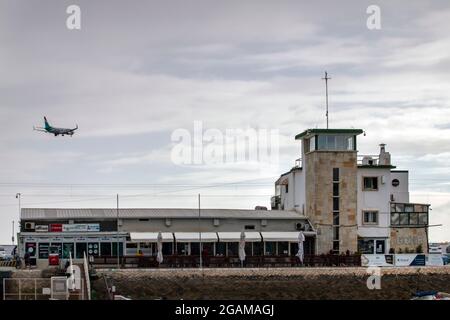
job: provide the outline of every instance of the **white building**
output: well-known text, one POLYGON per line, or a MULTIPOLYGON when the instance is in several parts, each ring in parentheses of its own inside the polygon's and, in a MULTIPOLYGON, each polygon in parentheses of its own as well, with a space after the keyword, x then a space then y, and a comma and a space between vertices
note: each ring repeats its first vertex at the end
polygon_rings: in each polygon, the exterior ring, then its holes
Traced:
MULTIPOLYGON (((295 166, 289 171, 281 175, 275 183, 275 195, 272 199, 272 209, 293 210, 305 215, 319 231, 319 225, 329 217, 329 224, 342 230, 341 237, 336 236, 334 241, 338 242, 331 250, 339 253, 339 242, 342 246, 345 230, 339 220, 346 216, 352 217, 354 208, 356 208, 357 240, 359 252, 370 253, 388 253, 390 249, 415 250, 420 244, 424 252, 427 248, 428 205, 409 204, 409 195, 408 171, 398 170, 391 163, 390 153, 385 151, 385 144, 380 144, 379 155, 357 155, 356 144, 356 137, 363 130, 351 129, 310 129, 295 137, 303 142, 301 158, 296 160, 295 166), (336 181, 331 181, 331 164, 335 170, 356 167, 356 176, 350 169, 336 181), (346 197, 344 193, 350 194, 356 190, 356 207, 351 207, 352 195, 346 197), (311 157, 315 153, 319 153, 320 157, 305 162, 305 157, 311 157), (318 208, 316 212, 308 212, 308 208, 318 208), (347 157, 344 161, 338 160, 342 155, 347 157), (308 169, 307 162, 315 164, 308 169), (351 205, 345 210, 341 207, 351 205), (395 240, 395 244, 391 243, 391 238, 395 240), (309 176, 309 186, 307 181, 309 176)), ((318 230, 318 238, 322 237, 318 230)), ((345 245, 347 249, 353 245, 345 245)), ((319 253, 324 250, 317 249, 319 253)))

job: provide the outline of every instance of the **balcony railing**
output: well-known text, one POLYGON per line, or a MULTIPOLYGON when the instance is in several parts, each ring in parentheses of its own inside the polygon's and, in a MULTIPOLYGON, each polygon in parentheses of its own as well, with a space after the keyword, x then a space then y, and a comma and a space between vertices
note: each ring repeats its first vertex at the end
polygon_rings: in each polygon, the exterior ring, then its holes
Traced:
POLYGON ((358 155, 357 158, 357 165, 368 165, 375 166, 379 165, 379 155, 358 155))

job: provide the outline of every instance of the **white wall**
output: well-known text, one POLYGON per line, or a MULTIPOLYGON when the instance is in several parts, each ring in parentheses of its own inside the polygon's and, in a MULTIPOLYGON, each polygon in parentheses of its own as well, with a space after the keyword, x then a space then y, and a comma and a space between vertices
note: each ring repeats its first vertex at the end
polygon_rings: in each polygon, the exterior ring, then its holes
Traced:
POLYGON ((394 196, 394 201, 397 202, 409 203, 409 175, 408 171, 392 171, 391 174, 391 180, 396 179, 398 179, 400 183, 398 187, 393 187, 391 182, 391 192, 394 196))
POLYGON ((301 213, 304 213, 305 195, 305 177, 303 170, 299 170, 297 169, 292 171, 283 177, 283 180, 288 178, 288 193, 285 192, 285 187, 283 184, 281 187, 281 204, 284 204, 284 210, 294 210, 301 213))
POLYGON ((363 237, 389 237, 390 213, 391 173, 389 168, 358 168, 357 175, 357 212, 358 236, 363 237), (377 210, 379 213, 378 220, 378 225, 374 226, 363 224, 363 216, 362 212, 365 210, 377 210), (378 176, 378 191, 363 191, 363 178, 365 176, 367 177, 378 176), (384 177, 384 183, 382 183, 382 177, 384 177))

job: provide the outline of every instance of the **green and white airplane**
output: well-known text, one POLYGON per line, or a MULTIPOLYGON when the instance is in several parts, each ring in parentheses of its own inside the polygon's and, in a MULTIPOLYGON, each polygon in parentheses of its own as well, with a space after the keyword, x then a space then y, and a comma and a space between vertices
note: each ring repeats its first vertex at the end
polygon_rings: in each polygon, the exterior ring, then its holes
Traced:
POLYGON ((53 134, 55 135, 53 136, 63 135, 61 136, 68 135, 72 136, 74 133, 74 131, 78 129, 78 125, 76 125, 76 127, 72 129, 66 128, 56 128, 51 126, 48 122, 46 117, 44 117, 44 121, 45 125, 44 127, 33 127, 34 130, 48 133, 53 134))

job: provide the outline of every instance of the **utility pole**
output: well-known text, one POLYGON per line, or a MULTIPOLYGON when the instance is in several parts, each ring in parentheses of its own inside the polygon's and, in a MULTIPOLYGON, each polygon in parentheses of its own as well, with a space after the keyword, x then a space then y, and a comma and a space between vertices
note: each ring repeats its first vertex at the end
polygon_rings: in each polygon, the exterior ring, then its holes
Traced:
POLYGON ((117 234, 116 232, 117 241, 116 245, 117 245, 116 253, 117 255, 117 268, 120 269, 120 248, 119 243, 120 245, 119 236, 119 194, 117 194, 116 197, 116 204, 117 222, 117 234))
POLYGON ((328 76, 327 71, 325 71, 325 77, 321 79, 324 80, 325 80, 326 88, 326 127, 328 130, 329 126, 328 111, 328 80, 332 79, 329 77, 328 76))
POLYGON ((200 252, 199 259, 200 257, 199 264, 201 270, 202 268, 202 263, 203 265, 202 256, 202 245, 201 228, 201 214, 200 203, 201 205, 200 198, 200 194, 198 194, 198 215, 199 233, 199 254, 200 252))
MULTIPOLYGON (((21 211, 21 193, 16 193, 16 199, 18 199, 19 218, 19 222, 20 221, 21 211)), ((14 221, 12 221, 12 242, 13 246, 15 242, 15 237, 14 233, 15 233, 14 225, 14 221)))

